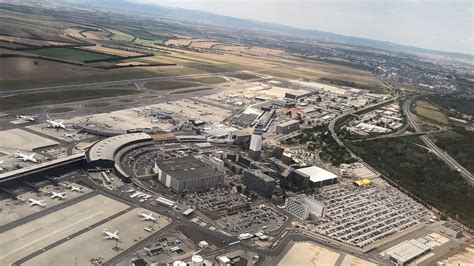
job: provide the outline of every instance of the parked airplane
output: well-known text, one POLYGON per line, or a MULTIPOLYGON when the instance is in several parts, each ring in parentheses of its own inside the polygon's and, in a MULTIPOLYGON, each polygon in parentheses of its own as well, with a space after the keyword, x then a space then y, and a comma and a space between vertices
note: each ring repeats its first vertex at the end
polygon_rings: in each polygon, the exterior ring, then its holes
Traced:
POLYGON ((51 192, 51 199, 57 198, 60 199, 65 199, 66 197, 66 193, 64 192, 59 193, 55 192, 51 192))
POLYGON ((109 231, 105 228, 104 228, 103 232, 106 236, 105 235, 104 239, 115 240, 120 241, 120 237, 118 235, 118 230, 117 230, 113 233, 109 231))
POLYGON ((61 120, 62 121, 51 120, 49 116, 47 116, 47 120, 46 120, 49 125, 48 126, 48 127, 60 129, 64 129, 66 128, 64 124, 62 123, 65 121, 61 120))
POLYGON ((34 153, 29 156, 24 154, 19 151, 18 150, 16 154, 14 154, 15 159, 16 158, 19 158, 23 160, 25 162, 29 161, 35 163, 39 162, 38 161, 35 157, 34 159, 35 154, 36 153, 34 153))
POLYGON ((154 217, 153 216, 151 211, 150 214, 146 214, 146 213, 139 212, 140 213, 138 213, 140 217, 141 215, 142 220, 149 221, 151 221, 156 222, 156 218, 154 217))
POLYGON ((71 189, 72 192, 76 191, 77 192, 82 192, 82 189, 84 188, 80 187, 76 187, 71 185, 70 189, 71 189))
POLYGON ((46 202, 43 200, 41 200, 29 199, 30 204, 30 208, 31 207, 35 205, 43 207, 46 206, 46 202))
POLYGON ((0 172, 5 170, 6 169, 2 167, 2 165, 4 161, 2 161, 4 160, 0 161, 0 172))
POLYGON ((37 117, 37 116, 21 115, 17 115, 17 119, 25 121, 32 122, 36 121, 37 117))

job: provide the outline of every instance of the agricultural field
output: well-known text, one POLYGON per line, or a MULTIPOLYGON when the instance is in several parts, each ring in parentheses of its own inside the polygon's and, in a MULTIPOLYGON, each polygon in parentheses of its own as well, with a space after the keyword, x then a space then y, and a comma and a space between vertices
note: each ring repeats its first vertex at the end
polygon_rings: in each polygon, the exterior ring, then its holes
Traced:
POLYGON ((95 45, 97 46, 89 46, 83 47, 80 49, 84 50, 102 53, 104 54, 108 54, 116 56, 125 57, 139 56, 144 54, 131 51, 121 50, 122 49, 117 49, 101 46, 95 45))
POLYGON ((414 108, 415 113, 423 118, 430 120, 443 125, 448 124, 448 118, 435 106, 430 103, 430 102, 422 100, 419 100, 415 102, 415 110, 414 108))
POLYGON ((119 41, 124 41, 129 42, 133 40, 134 38, 134 36, 128 34, 114 29, 108 28, 107 27, 107 31, 108 31, 114 35, 111 36, 112 40, 119 41))
POLYGON ((181 38, 177 39, 173 39, 167 40, 164 44, 168 45, 181 46, 189 46, 192 42, 193 40, 189 38, 181 38))
POLYGON ((46 49, 33 50, 25 51, 27 52, 38 55, 57 59, 76 62, 82 62, 106 60, 110 59, 119 58, 118 56, 111 55, 100 53, 78 49, 68 48, 44 48, 46 49))
POLYGON ((0 40, 3 41, 7 42, 11 42, 28 45, 31 46, 58 46, 71 45, 72 43, 61 42, 45 40, 32 39, 19 37, 7 36, 0 35, 0 40))
POLYGON ((30 47, 25 45, 15 43, 13 42, 5 41, 1 40, 3 41, 0 41, 0 47, 8 49, 20 49, 30 47))
POLYGON ((214 40, 206 40, 196 39, 198 40, 193 39, 191 42, 190 46, 191 48, 204 49, 210 49, 217 45, 221 44, 221 43, 214 40))

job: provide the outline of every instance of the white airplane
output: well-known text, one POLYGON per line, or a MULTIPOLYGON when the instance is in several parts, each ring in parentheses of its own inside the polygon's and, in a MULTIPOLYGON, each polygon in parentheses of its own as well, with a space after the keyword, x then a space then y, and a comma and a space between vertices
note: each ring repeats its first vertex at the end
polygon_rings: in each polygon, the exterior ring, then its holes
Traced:
POLYGON ((25 121, 32 122, 36 121, 37 117, 37 116, 22 115, 18 115, 17 118, 17 119, 25 121))
POLYGON ((118 235, 118 230, 117 230, 113 233, 109 231, 105 228, 104 228, 103 232, 106 236, 105 235, 104 239, 115 240, 120 241, 120 237, 118 235))
POLYGON ((76 187, 71 185, 70 188, 72 192, 76 191, 77 192, 82 192, 82 189, 84 188, 80 187, 76 187))
POLYGON ((27 200, 30 202, 30 207, 34 206, 35 205, 43 207, 46 206, 46 202, 44 200, 40 200, 31 199, 27 200))
POLYGON ((48 127, 60 129, 64 129, 66 128, 64 124, 62 123, 65 121, 61 120, 62 121, 51 120, 49 116, 47 116, 47 120, 46 120, 49 125, 48 126, 48 127))
POLYGON ((16 158, 20 158, 25 162, 29 161, 33 163, 37 163, 38 161, 35 157, 34 159, 35 154, 36 153, 34 153, 29 156, 24 154, 19 151, 18 150, 16 154, 14 154, 15 159, 16 158))
POLYGON ((66 197, 66 193, 64 192, 58 193, 53 191, 52 193, 51 191, 51 199, 57 198, 60 199, 65 199, 66 197))
POLYGON ((2 167, 2 165, 4 161, 2 161, 4 160, 0 161, 0 172, 5 170, 6 169, 2 167))
POLYGON ((156 218, 154 217, 153 216, 151 211, 150 214, 146 214, 146 213, 139 212, 140 213, 138 213, 140 217, 141 215, 142 220, 147 221, 151 221, 156 222, 156 218))

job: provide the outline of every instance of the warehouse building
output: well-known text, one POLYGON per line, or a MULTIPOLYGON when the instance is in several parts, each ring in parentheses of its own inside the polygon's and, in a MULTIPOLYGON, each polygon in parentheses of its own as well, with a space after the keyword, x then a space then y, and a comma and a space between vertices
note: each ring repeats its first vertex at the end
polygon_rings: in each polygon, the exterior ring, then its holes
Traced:
POLYGON ((452 237, 457 238, 461 238, 463 234, 463 229, 451 223, 447 222, 442 224, 441 229, 440 231, 452 237))
POLYGON ((247 186, 247 188, 266 198, 271 198, 273 194, 273 190, 275 185, 275 180, 271 177, 259 171, 255 170, 245 170, 242 178, 243 184, 247 186))
POLYGON ((299 129, 300 122, 297 120, 291 120, 289 121, 283 122, 277 125, 276 130, 277 133, 283 134, 287 134, 295 131, 299 129))
POLYGON ((290 197, 286 199, 285 204, 285 209, 297 217, 303 220, 308 219, 310 215, 319 218, 324 218, 326 211, 326 205, 316 200, 315 199, 304 194, 301 194, 295 197, 290 197))
POLYGON ((418 241, 414 239, 412 239, 403 242, 391 248, 387 249, 384 253, 384 258, 391 261, 396 265, 400 265, 400 266, 404 265, 425 254, 431 250, 429 246, 418 241))
POLYGON ((311 167, 306 167, 298 169, 294 171, 294 179, 298 180, 298 179, 305 183, 305 182, 309 182, 309 187, 320 187, 326 185, 335 184, 337 181, 337 175, 318 167, 314 166, 309 166, 311 167))
POLYGON ((176 158, 164 160, 156 162, 157 177, 159 181, 169 188, 179 193, 184 192, 204 191, 223 184, 224 182, 224 175, 205 163, 193 157, 183 157, 181 158, 176 158))

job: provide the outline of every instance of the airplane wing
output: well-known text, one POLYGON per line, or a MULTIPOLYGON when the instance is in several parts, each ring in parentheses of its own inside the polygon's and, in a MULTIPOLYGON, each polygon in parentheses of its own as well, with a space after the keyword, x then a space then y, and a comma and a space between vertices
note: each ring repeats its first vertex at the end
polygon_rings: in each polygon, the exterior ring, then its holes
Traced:
POLYGON ((114 233, 116 236, 118 234, 118 230, 117 229, 114 233))
POLYGON ((36 153, 31 154, 30 158, 31 157, 32 159, 35 155, 35 154, 36 153))

